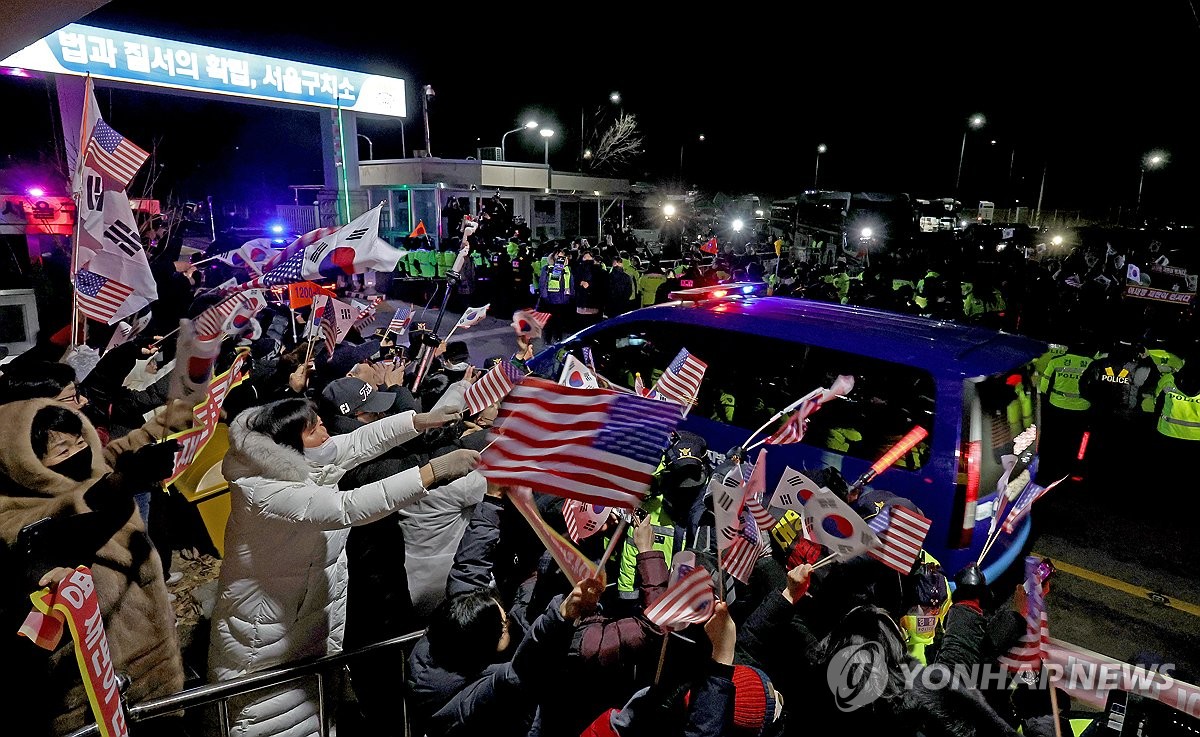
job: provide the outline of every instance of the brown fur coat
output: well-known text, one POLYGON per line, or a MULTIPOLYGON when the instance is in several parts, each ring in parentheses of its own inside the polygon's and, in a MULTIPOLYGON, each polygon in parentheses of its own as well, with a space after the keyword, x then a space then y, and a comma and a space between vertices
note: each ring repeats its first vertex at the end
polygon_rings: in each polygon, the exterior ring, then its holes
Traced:
MULTIPOLYGON (((135 508, 129 520, 99 548, 90 564, 115 668, 132 679, 127 695, 131 704, 175 693, 183 687, 183 673, 172 608, 168 600, 160 559, 145 534, 143 523, 135 508)), ((6 433, 0 445, 0 541, 13 546, 21 528, 42 518, 89 512, 82 495, 108 470, 95 429, 84 419, 84 433, 92 452, 92 478, 81 483, 47 469, 35 455, 29 438, 33 415, 43 407, 56 404, 51 400, 32 400, 0 405, 0 425, 6 433)), ((57 734, 66 734, 93 721, 69 633, 50 658, 55 705, 52 730, 57 734)))

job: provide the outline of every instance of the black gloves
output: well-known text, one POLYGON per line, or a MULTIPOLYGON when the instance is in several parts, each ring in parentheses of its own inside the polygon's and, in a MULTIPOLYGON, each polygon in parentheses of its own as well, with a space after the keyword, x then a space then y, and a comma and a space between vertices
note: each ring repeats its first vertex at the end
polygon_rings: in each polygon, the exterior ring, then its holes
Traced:
POLYGON ((165 442, 146 445, 133 452, 121 454, 116 460, 114 472, 119 475, 122 485, 131 493, 139 493, 159 483, 170 476, 174 467, 174 457, 180 447, 177 440, 170 440, 165 442))

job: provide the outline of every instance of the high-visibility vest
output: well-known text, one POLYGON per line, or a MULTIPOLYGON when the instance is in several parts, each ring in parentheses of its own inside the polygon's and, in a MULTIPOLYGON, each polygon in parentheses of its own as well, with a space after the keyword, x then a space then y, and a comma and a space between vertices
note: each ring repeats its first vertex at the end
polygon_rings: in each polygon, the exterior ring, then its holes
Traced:
POLYGON ((557 276, 553 267, 548 272, 546 287, 548 293, 556 293, 569 290, 571 283, 571 274, 569 266, 565 265, 557 276))
POLYGON ((1023 385, 1018 384, 1015 388, 1016 398, 1006 406, 1006 417, 1011 432, 1014 437, 1030 426, 1033 422, 1033 415, 1032 398, 1023 385))
MULTIPOLYGON (((948 579, 945 594, 938 609, 928 613, 923 613, 915 605, 900 621, 900 626, 906 637, 906 644, 909 654, 921 663, 926 664, 926 649, 934 642, 938 628, 942 627, 945 618, 952 604, 952 597, 948 579)), ((921 550, 922 561, 940 565, 933 556, 921 550)))
MULTIPOLYGON (((668 569, 675 551, 676 553, 675 525, 663 508, 663 501, 661 496, 648 497, 642 507, 648 514, 646 520, 652 524, 655 536, 653 549, 663 552, 668 569)), ((618 575, 618 597, 629 598, 636 596, 635 584, 638 551, 632 540, 632 535, 627 535, 621 553, 620 569, 618 575)))
POLYGON ((1161 349, 1149 349, 1147 354, 1154 362, 1158 370, 1161 374, 1170 374, 1175 372, 1182 368, 1184 364, 1184 360, 1178 356, 1168 351, 1161 349))
POLYGON ((1152 392, 1143 395, 1141 406, 1143 412, 1154 413, 1158 396, 1174 384, 1173 374, 1166 374, 1159 377, 1152 392))
POLYGON ((1041 389, 1044 393, 1049 388, 1049 403, 1057 408, 1074 411, 1088 410, 1091 404, 1080 395, 1080 379, 1085 371, 1095 358, 1071 353, 1066 353, 1051 360, 1047 366, 1044 374, 1041 379, 1041 389))
POLYGON ((638 288, 642 294, 641 304, 644 308, 655 304, 658 288, 668 279, 664 274, 650 272, 641 276, 638 281, 638 288))
POLYGON ((1039 379, 1046 376, 1046 368, 1053 359, 1059 356, 1064 355, 1067 351, 1067 346, 1062 344, 1050 343, 1048 347, 1048 351, 1032 362, 1035 373, 1039 379))
POLYGON ((1200 395, 1190 396, 1181 393, 1173 383, 1164 390, 1164 402, 1157 426, 1158 432, 1162 435, 1183 440, 1200 441, 1200 395))

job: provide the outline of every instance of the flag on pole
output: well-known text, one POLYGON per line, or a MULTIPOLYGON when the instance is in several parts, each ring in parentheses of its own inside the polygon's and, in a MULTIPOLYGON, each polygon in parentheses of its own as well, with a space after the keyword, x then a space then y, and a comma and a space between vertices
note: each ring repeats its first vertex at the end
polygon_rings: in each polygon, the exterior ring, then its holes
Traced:
POLYGON ((511 487, 508 492, 508 498, 527 521, 537 536, 573 585, 586 578, 603 577, 603 571, 598 571, 596 565, 569 542, 547 524, 538 511, 529 488, 523 487, 511 487))
POLYGON ((800 404, 790 418, 774 433, 764 442, 769 445, 798 443, 802 441, 807 427, 807 419, 822 406, 835 398, 847 395, 854 388, 854 376, 839 375, 829 388, 823 389, 818 393, 814 392, 800 404))
POLYGON ((718 238, 714 236, 701 246, 700 250, 705 253, 712 254, 717 254, 719 250, 718 243, 718 238))
POLYGON ((336 231, 298 249, 259 278, 247 283, 250 288, 287 284, 314 278, 332 278, 360 273, 370 269, 391 271, 403 253, 377 236, 382 203, 336 231))
POLYGON ((82 176, 84 189, 78 199, 78 237, 73 255, 72 272, 78 277, 81 271, 86 271, 125 286, 130 290, 109 320, 110 324, 137 311, 158 298, 157 287, 146 256, 128 197, 124 191, 105 190, 100 183, 100 176, 85 165, 82 176))
POLYGON ((223 332, 235 332, 245 327, 258 312, 266 307, 266 300, 261 290, 251 290, 246 292, 238 293, 207 309, 196 317, 193 324, 196 336, 204 341, 220 336, 223 332))
POLYGON ((75 274, 75 283, 80 311, 90 318, 105 323, 111 322, 133 292, 133 288, 82 268, 75 274))
POLYGON ((331 316, 335 318, 333 327, 336 331, 335 342, 340 344, 353 326, 356 314, 356 310, 348 303, 334 298, 330 298, 330 306, 327 310, 331 316))
POLYGON ((524 379, 526 374, 505 358, 498 363, 467 388, 464 397, 470 415, 474 415, 503 400, 517 383, 524 379))
POLYGON ((603 505, 630 508, 638 506, 644 498, 672 431, 682 418, 677 406, 596 389, 579 389, 558 385, 542 379, 528 378, 516 385, 502 403, 495 427, 499 437, 483 453, 481 471, 493 483, 528 486, 535 490, 603 505))
POLYGON ((715 589, 711 574, 703 567, 692 570, 667 589, 663 596, 645 611, 646 618, 658 627, 665 629, 681 629, 688 625, 706 622, 711 617, 715 602, 715 589))
POLYGON ((386 331, 398 337, 404 335, 407 327, 411 320, 412 314, 412 309, 406 305, 398 308, 391 318, 386 331))
POLYGON ((868 523, 868 527, 882 540, 883 546, 877 550, 868 550, 867 555, 895 570, 902 575, 908 575, 921 551, 931 525, 930 520, 904 506, 895 505, 886 507, 872 518, 868 523))
POLYGON ((709 490, 713 503, 714 519, 717 532, 718 560, 721 569, 740 581, 747 581, 761 550, 760 540, 757 534, 757 525, 743 512, 748 490, 737 467, 735 473, 726 474, 723 478, 716 475, 709 481, 709 490))
POLYGON ((518 337, 524 337, 531 340, 539 337, 551 317, 550 313, 540 312, 529 310, 522 310, 514 313, 512 325, 518 337))
POLYGON ((1031 512, 1032 504, 1065 480, 1068 476, 1064 477, 1044 487, 1031 480, 1013 502, 1003 523, 1003 528, 1006 533, 1012 534, 1020 522, 1031 512))
POLYGON ((572 354, 567 354, 565 360, 558 384, 571 387, 595 389, 599 386, 595 375, 589 367, 572 354))
POLYGON ((1040 561, 1036 556, 1028 556, 1025 561, 1026 580, 1024 585, 1027 603, 1026 622, 1027 629, 1021 640, 1004 655, 1000 656, 999 662, 1009 670, 1013 672, 1025 670, 1038 670, 1045 656, 1049 643, 1048 621, 1042 589, 1042 584, 1037 572, 1040 561))
POLYGON ((469 328, 479 323, 486 317, 490 304, 480 307, 468 308, 462 315, 455 326, 455 329, 464 329, 469 328))
POLYGON ((745 508, 753 519, 760 532, 765 531, 769 531, 775 527, 777 520, 766 509, 760 501, 749 497, 745 502, 745 508))
POLYGON ((217 260, 231 267, 248 269, 256 275, 261 275, 266 265, 277 252, 271 245, 271 238, 258 238, 247 242, 239 247, 216 256, 217 260))
POLYGON ((341 226, 328 226, 315 229, 304 234, 295 239, 285 248, 276 250, 270 258, 263 266, 264 272, 273 268, 294 255, 298 251, 302 250, 312 243, 320 239, 337 232, 341 226))
POLYGON ((881 545, 879 538, 856 512, 828 489, 822 488, 819 493, 813 495, 804 508, 804 523, 810 534, 815 536, 816 540, 843 558, 850 558, 881 545))
POLYGON ((746 499, 762 500, 766 489, 766 448, 760 450, 749 479, 746 482, 746 488, 745 493, 746 499))
POLYGON ((769 501, 770 507, 788 509, 802 513, 805 506, 814 494, 820 493, 820 487, 803 473, 796 471, 790 467, 785 467, 784 473, 777 484, 769 501))
POLYGON ((568 499, 564 502, 562 510, 569 537, 576 543, 591 536, 599 531, 610 515, 608 508, 572 499, 568 499))
POLYGON ((427 231, 424 224, 423 220, 419 220, 417 226, 409 233, 408 238, 416 238, 422 236, 427 235, 427 231))
POLYGON ((679 353, 659 379, 654 388, 660 398, 687 407, 691 406, 697 394, 708 364, 689 353, 685 347, 679 353))
POLYGON ((84 157, 86 166, 100 175, 105 189, 124 191, 149 156, 149 153, 134 144, 106 124, 103 119, 97 119, 90 133, 84 157))
POLYGON ((304 332, 304 336, 306 340, 315 340, 319 335, 322 323, 326 317, 330 298, 323 294, 313 295, 312 307, 307 325, 304 332))
POLYGON ((361 332, 374 325, 377 315, 378 306, 384 301, 384 297, 380 294, 368 300, 366 304, 356 301, 351 301, 357 311, 357 315, 354 321, 354 325, 361 332))

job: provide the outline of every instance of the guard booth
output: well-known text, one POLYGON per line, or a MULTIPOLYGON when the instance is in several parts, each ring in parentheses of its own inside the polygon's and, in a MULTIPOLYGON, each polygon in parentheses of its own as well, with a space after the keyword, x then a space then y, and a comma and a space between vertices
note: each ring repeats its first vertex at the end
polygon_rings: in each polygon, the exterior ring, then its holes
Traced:
POLYGON ((448 232, 446 210, 453 208, 477 218, 486 200, 498 195, 511 216, 525 219, 534 239, 542 242, 559 238, 586 237, 596 244, 610 226, 623 221, 624 207, 633 194, 628 180, 554 171, 545 165, 515 162, 426 158, 363 161, 359 163, 359 181, 370 203, 385 202, 380 235, 398 246, 420 221, 436 243, 455 234, 448 232))

